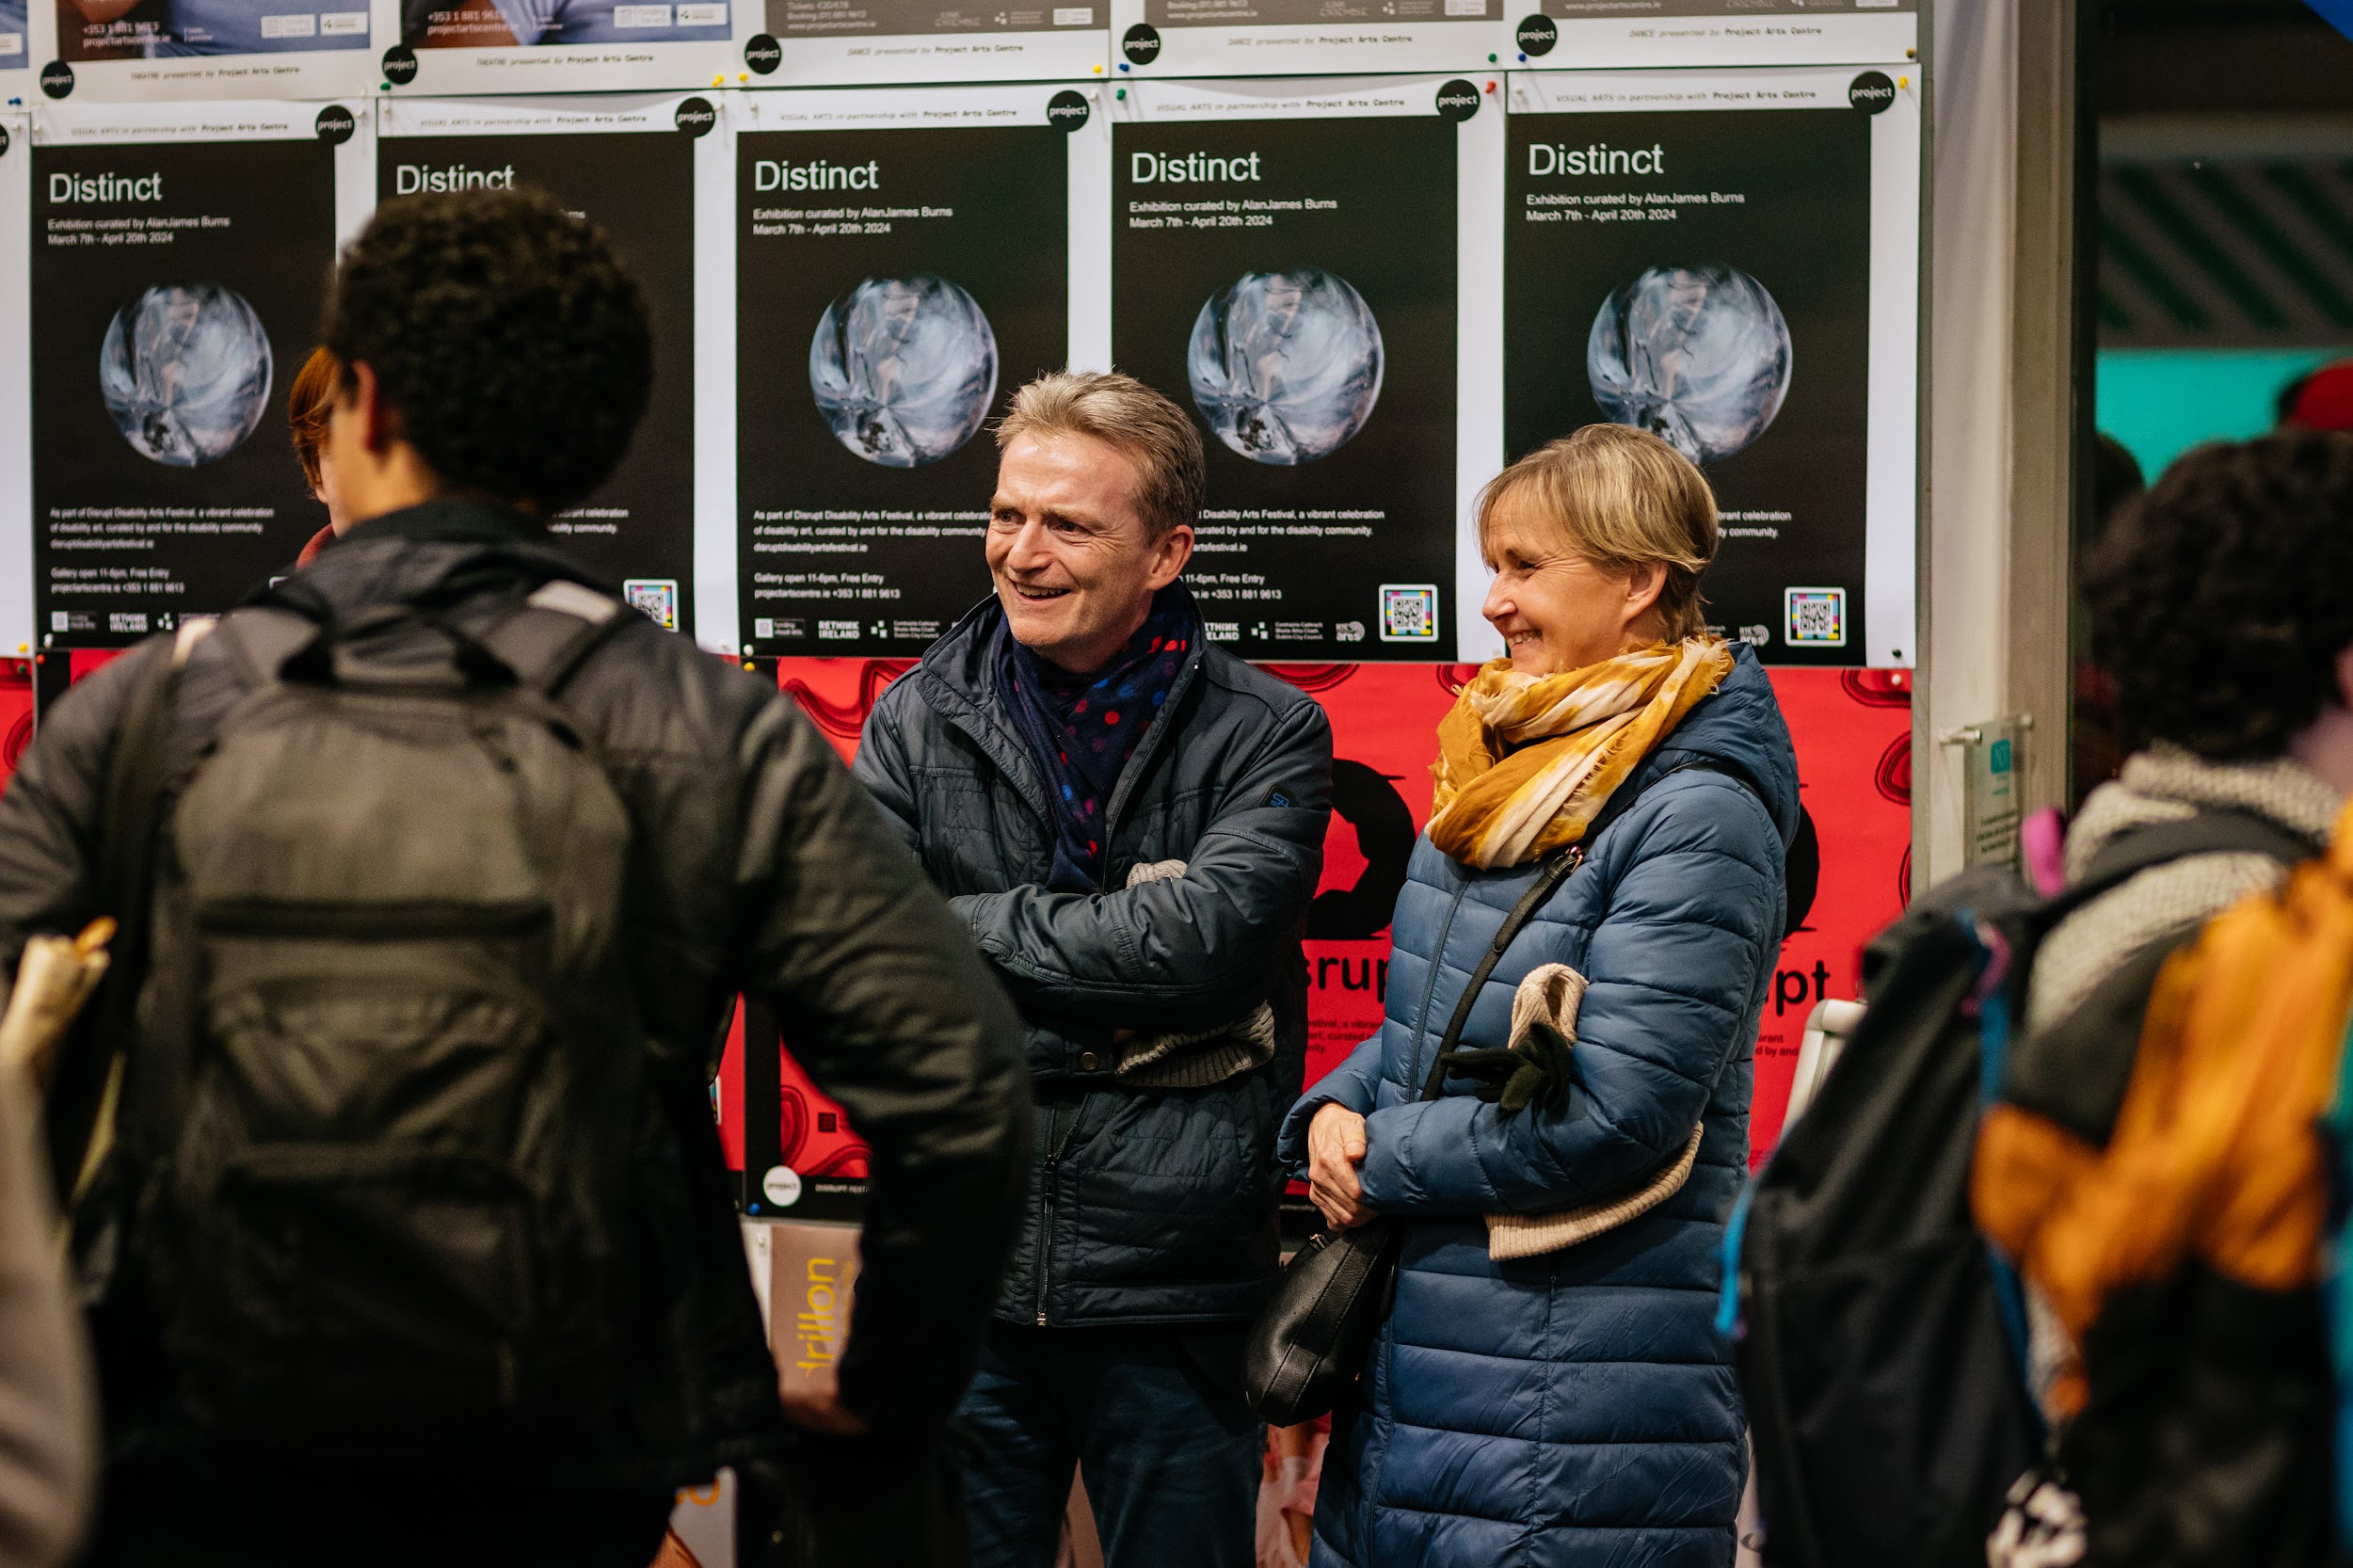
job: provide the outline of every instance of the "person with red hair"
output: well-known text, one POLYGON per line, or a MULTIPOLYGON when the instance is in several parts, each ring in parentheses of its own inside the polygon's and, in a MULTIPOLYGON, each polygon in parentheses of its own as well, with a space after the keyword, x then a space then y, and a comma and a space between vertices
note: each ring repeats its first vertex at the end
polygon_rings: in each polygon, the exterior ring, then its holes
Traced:
POLYGON ((299 370, 290 390, 287 410, 293 446, 313 497, 328 507, 328 522, 305 544, 296 560, 296 568, 309 566, 334 537, 347 527, 325 476, 331 459, 327 449, 329 416, 341 376, 341 363, 330 350, 323 346, 314 349, 299 370))

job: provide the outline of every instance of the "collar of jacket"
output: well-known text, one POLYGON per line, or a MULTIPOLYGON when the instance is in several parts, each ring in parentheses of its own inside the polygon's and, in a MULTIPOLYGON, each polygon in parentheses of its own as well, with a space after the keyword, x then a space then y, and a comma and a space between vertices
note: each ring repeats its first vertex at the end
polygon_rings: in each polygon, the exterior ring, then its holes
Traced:
MULTIPOLYGON (((1043 779, 996 691, 990 648, 997 630, 1004 618, 1001 605, 993 592, 968 610, 910 672, 937 713, 971 738, 1016 784, 1019 793, 1051 832, 1053 822, 1043 779)), ((1209 645, 1206 635, 1195 640, 1157 716, 1122 772, 1105 811, 1105 831, 1115 835, 1128 799, 1177 720, 1178 711, 1199 672, 1209 645)))
POLYGON ((377 517, 356 525, 323 551, 311 566, 248 597, 248 603, 290 599, 341 610, 435 592, 472 592, 517 581, 535 584, 562 577, 612 598, 621 597, 613 586, 573 562, 551 542, 540 524, 527 516, 491 503, 455 499, 434 501, 377 517))
POLYGON ((519 511, 491 502, 462 498, 436 499, 355 523, 346 534, 331 539, 321 552, 347 544, 370 543, 392 537, 414 541, 457 542, 549 547, 545 525, 519 511))

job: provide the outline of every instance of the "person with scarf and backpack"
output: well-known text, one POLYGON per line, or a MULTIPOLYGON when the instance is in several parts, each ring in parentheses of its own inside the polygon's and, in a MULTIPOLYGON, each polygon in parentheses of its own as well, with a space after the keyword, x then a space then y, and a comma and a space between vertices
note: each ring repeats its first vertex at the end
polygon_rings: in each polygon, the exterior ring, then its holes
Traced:
POLYGON ((1698 470, 1655 435, 1595 424, 1526 456, 1487 487, 1478 504, 1479 542, 1496 578, 1483 609, 1508 651, 1480 670, 1440 728, 1433 812, 1397 906, 1385 1024, 1291 1112, 1279 1145, 1336 1228, 1388 1214, 1404 1222, 1394 1302, 1355 1393, 1337 1414, 1315 1523, 1319 1566, 1729 1568, 1745 1471, 1742 1412, 1727 1343, 1713 1326, 1721 1228, 1746 1172, 1753 1046, 1785 920, 1785 857, 1800 823, 1795 755, 1771 687, 1753 652, 1708 632, 1699 585, 1720 537, 1713 496, 1698 470), (1488 971, 1434 1098, 1422 1093, 1468 978, 1525 897, 1565 871, 1488 971))
POLYGON ((2319 1288, 2330 1187, 2319 1123, 2344 1034, 2353 860, 2340 830, 2323 863, 2291 872, 2330 843, 2353 776, 2353 437, 2293 427, 2246 443, 2213 443, 2178 458, 2152 490, 2113 520, 2085 565, 2093 656, 2114 683, 2118 713, 2136 746, 2117 779, 2094 790, 2066 837, 2070 883, 2095 881, 2102 862, 2162 833, 2230 835, 2146 869, 2086 902, 2053 928, 2034 954, 2022 1032, 1978 1136, 1970 1189, 1977 1225, 2024 1276, 2030 1387, 2049 1431, 2047 1461, 2020 1481, 1988 1560, 2003 1567, 2054 1561, 2175 1568, 2324 1561, 2329 1538, 2328 1356, 2319 1288))

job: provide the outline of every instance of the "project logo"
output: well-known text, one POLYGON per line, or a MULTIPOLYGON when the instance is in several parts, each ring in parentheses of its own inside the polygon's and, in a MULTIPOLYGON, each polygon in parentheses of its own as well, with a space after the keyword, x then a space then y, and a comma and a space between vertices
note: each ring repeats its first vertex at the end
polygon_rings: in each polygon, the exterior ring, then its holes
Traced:
POLYGON ((715 126, 717 117, 714 106, 707 100, 700 97, 691 97, 682 101, 675 110, 674 122, 677 129, 693 137, 701 137, 715 126))
POLYGON ((779 68, 783 56, 778 40, 762 32, 747 40, 744 53, 744 64, 754 73, 763 75, 772 73, 779 68))
POLYGON ((1875 115, 1883 111, 1893 104, 1897 89, 1894 82, 1882 72, 1869 71, 1858 75, 1849 85, 1849 95, 1850 106, 1867 114, 1875 115))
POLYGON ((1458 78, 1447 82, 1439 88, 1435 102, 1436 112, 1444 119, 1458 122, 1467 120, 1480 111, 1481 94, 1477 85, 1467 80, 1458 78))
POLYGON ((1085 124, 1090 117, 1091 107, 1087 97, 1077 90, 1067 88, 1057 92, 1048 101, 1047 111, 1048 123, 1056 129, 1068 133, 1076 132, 1085 124))
POLYGON ((1387 642, 1435 643, 1438 639, 1438 590, 1435 584, 1382 584, 1379 589, 1381 611, 1381 641, 1387 642))
POLYGON ((1548 54, 1558 42, 1559 33, 1556 24, 1549 18, 1537 14, 1525 18, 1518 25, 1515 36, 1516 46, 1526 56, 1536 57, 1548 54))

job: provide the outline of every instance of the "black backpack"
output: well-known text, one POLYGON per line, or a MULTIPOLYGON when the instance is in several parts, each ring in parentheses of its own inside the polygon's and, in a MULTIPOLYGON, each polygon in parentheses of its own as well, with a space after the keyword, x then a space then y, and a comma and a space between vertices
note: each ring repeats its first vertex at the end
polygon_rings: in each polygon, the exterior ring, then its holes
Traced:
MULTIPOLYGON (((2265 820, 2226 810, 2130 831, 2104 848, 2085 881, 2046 902, 2007 868, 1976 867, 1931 889, 1867 946, 1863 962, 1866 1012, 1812 1102, 1743 1195, 1726 1236, 1725 1328, 1739 1317, 1736 1353, 1753 1434, 1767 1562, 1806 1568, 1977 1568, 2009 1488, 2041 1453, 2041 1423, 2022 1373, 2025 1331, 2016 1284, 1992 1258, 1970 1216, 1969 1177, 1981 1107, 1997 1082, 2039 943, 2068 914, 2142 870, 2190 855, 2256 853, 2293 864, 2317 846, 2265 820)), ((2137 1037, 2139 1008, 2105 989, 2097 1000, 2137 1037)), ((2144 1004, 2156 965, 2132 965, 2144 1004)))
POLYGON ((587 741, 552 699, 565 680, 630 612, 606 596, 560 580, 502 605, 391 605, 339 619, 282 590, 277 606, 232 611, 210 634, 238 677, 194 759, 165 762, 164 724, 193 632, 134 690, 111 782, 108 831, 147 863, 118 907, 148 916, 136 1020, 101 1009, 123 1067, 112 1207, 129 1294, 165 1368, 172 1405, 224 1448, 266 1450, 300 1463, 504 1469, 573 1453, 605 1434, 656 1285, 650 1240, 676 1220, 646 1209, 681 1157, 644 1082, 648 1060, 622 951, 621 903, 632 824, 587 741))

